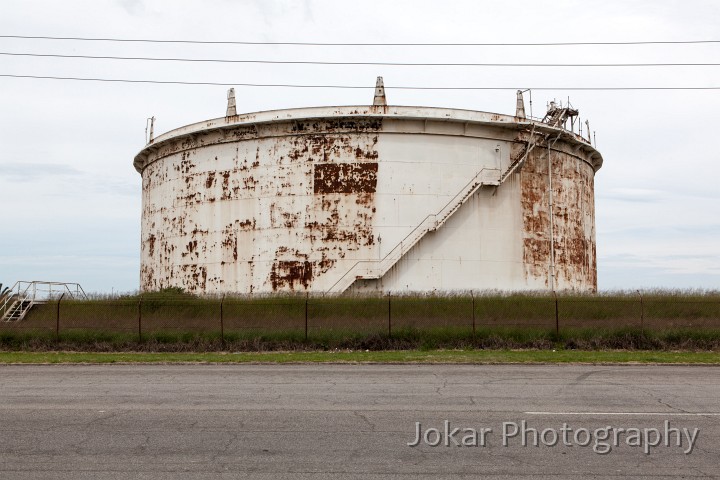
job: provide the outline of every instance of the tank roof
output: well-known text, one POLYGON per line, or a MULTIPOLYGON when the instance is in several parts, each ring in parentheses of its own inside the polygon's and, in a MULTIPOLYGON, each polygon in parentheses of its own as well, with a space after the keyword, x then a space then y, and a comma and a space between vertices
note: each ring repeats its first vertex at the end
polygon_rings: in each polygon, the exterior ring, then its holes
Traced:
POLYGON ((593 159, 594 170, 598 170, 603 162, 601 154, 592 146, 588 140, 577 134, 560 127, 554 127, 540 121, 502 114, 462 109, 434 107, 367 105, 360 106, 329 106, 273 110, 256 112, 217 118, 191 124, 171 130, 153 139, 136 155, 133 163, 136 170, 141 173, 145 165, 148 154, 166 142, 208 131, 228 129, 241 126, 326 118, 382 118, 408 120, 427 120, 478 124, 519 130, 534 127, 536 132, 555 134, 588 152, 593 159))

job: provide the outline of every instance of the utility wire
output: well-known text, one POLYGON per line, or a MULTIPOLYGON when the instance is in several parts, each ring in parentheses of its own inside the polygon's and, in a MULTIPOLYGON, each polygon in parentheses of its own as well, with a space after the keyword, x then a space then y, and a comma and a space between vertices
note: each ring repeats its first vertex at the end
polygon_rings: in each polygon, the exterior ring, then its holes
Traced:
POLYGON ((438 63, 370 62, 330 61, 258 60, 222 59, 180 58, 107 56, 84 55, 48 54, 9 52, 0 52, 0 56, 41 57, 46 57, 70 59, 90 59, 113 60, 180 62, 236 63, 245 64, 291 64, 314 65, 350 65, 373 66, 426 66, 471 67, 663 67, 708 66, 720 66, 720 63, 582 63, 578 64, 564 63, 438 63))
POLYGON ((258 45, 309 46, 421 46, 435 46, 439 47, 452 46, 522 46, 526 47, 539 46, 571 46, 604 45, 655 45, 688 44, 718 44, 720 40, 673 40, 661 41, 657 40, 645 41, 611 41, 567 42, 536 42, 508 43, 504 42, 468 43, 357 43, 347 42, 343 43, 321 42, 293 42, 227 41, 179 40, 145 39, 111 38, 38 36, 14 35, 0 35, 1 38, 84 41, 122 42, 149 43, 190 44, 258 45))
MULTIPOLYGON (((222 86, 262 87, 275 88, 312 88, 335 89, 375 89, 374 85, 355 86, 349 85, 317 85, 285 84, 238 83, 230 82, 204 82, 182 81, 145 80, 74 77, 46 76, 5 74, 0 74, 0 77, 14 78, 83 81, 152 84, 197 85, 222 86)), ((720 90, 720 86, 701 87, 697 86, 674 86, 663 87, 646 86, 644 87, 529 87, 533 90, 544 91, 555 91, 559 90, 572 91, 597 91, 644 90, 720 90)), ((433 87, 411 86, 385 86, 386 89, 407 90, 526 90, 528 86, 518 87, 484 87, 480 86, 470 87, 433 87)))

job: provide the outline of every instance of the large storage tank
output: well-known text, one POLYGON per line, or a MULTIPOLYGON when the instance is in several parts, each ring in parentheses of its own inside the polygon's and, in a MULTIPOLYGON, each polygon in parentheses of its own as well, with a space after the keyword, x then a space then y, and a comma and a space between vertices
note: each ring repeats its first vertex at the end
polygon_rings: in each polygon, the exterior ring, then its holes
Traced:
POLYGON ((379 85, 374 105, 293 109, 235 115, 233 97, 227 116, 179 128, 151 140, 136 157, 133 165, 142 176, 142 227, 141 290, 149 291, 176 286, 195 293, 328 292, 362 291, 561 290, 594 291, 597 285, 594 208, 594 176, 603 159, 587 139, 566 124, 575 121, 575 110, 552 104, 544 120, 525 118, 520 91, 516 116, 465 110, 384 105, 384 92, 379 85))

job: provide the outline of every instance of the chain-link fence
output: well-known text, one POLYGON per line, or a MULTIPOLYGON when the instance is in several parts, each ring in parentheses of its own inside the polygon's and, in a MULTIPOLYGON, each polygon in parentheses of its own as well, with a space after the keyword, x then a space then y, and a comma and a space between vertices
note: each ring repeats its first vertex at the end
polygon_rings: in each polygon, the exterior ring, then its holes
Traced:
POLYGON ((559 332, 564 329, 605 329, 632 328, 652 330, 681 329, 720 330, 720 298, 713 296, 692 298, 668 296, 530 296, 524 295, 490 296, 486 295, 327 297, 302 296, 201 298, 189 296, 166 296, 151 294, 146 296, 100 300, 55 300, 33 306, 22 320, 12 322, 0 321, 0 332, 7 331, 60 335, 81 332, 93 332, 97 334, 125 334, 142 340, 144 336, 197 334, 215 335, 220 337, 283 334, 306 339, 331 334, 392 336, 403 332, 440 330, 466 334, 499 329, 533 329, 559 332))

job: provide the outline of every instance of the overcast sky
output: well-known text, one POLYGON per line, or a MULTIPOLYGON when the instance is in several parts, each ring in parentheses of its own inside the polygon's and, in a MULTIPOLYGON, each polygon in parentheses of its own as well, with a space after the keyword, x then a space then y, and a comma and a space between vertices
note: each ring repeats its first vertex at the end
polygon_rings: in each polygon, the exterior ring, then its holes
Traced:
MULTIPOLYGON (((664 287, 720 289, 720 165, 716 116, 720 108, 720 91, 569 91, 561 87, 662 86, 720 87, 720 66, 647 68, 318 66, 194 63, 69 59, 0 55, 0 74, 110 78, 227 83, 282 83, 368 86, 368 90, 237 88, 238 113, 306 106, 370 104, 376 75, 384 75, 389 103, 467 109, 514 114, 515 91, 433 91, 395 90, 393 86, 559 87, 551 91, 533 90, 533 114, 541 116, 548 100, 569 98, 584 119, 588 119, 606 163, 596 176, 596 211, 599 289, 604 290, 664 287)), ((139 283, 140 221, 140 176, 132 167, 133 156, 143 147, 146 117, 156 116, 156 134, 187 124, 225 115, 227 87, 105 83, 0 77, 0 282, 9 285, 20 279, 78 282, 89 292, 136 291, 139 283)), ((703 1, 417 1, 156 1, 126 0, 50 1, 2 0, 1 35, 189 40, 292 42, 457 43, 578 42, 720 40, 720 1, 703 1)), ((321 47, 163 44, 60 41, 0 38, 0 52, 84 55, 377 62, 572 63, 720 63, 720 44, 607 46, 453 47, 321 47)))

